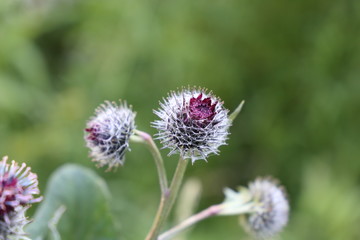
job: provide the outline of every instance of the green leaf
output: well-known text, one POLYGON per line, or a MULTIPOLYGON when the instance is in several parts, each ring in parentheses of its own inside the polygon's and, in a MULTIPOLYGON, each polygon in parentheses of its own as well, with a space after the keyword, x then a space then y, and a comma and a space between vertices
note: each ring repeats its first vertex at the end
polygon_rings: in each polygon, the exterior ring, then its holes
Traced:
POLYGON ((232 123, 238 115, 240 113, 245 102, 244 100, 242 101, 241 101, 237 108, 230 114, 229 118, 232 123))
POLYGON ((108 240, 117 239, 115 227, 110 211, 109 200, 110 202, 110 195, 106 183, 91 170, 83 167, 72 164, 68 164, 55 171, 49 181, 43 203, 39 207, 34 217, 34 222, 30 224, 26 230, 30 235, 33 240, 59 239, 57 234, 58 232, 62 240, 108 240), (63 208, 61 214, 57 213, 63 208))

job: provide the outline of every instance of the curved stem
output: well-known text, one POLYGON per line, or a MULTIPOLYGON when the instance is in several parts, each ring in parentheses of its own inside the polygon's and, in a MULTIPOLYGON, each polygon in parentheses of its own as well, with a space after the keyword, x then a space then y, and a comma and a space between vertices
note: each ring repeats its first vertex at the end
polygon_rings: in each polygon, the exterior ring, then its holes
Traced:
POLYGON ((162 196, 160 204, 155 218, 152 227, 147 235, 146 240, 156 240, 163 225, 168 217, 176 198, 178 192, 181 185, 188 161, 188 160, 180 158, 171 183, 170 187, 167 192, 165 192, 162 196))
POLYGON ((165 169, 163 161, 163 159, 159 150, 154 142, 152 138, 148 133, 137 130, 133 130, 136 135, 133 136, 132 140, 134 141, 143 142, 145 143, 152 154, 157 168, 159 179, 160 186, 162 194, 163 195, 167 192, 168 188, 168 183, 165 169), (138 136, 139 137, 141 138, 139 140, 138 136))
POLYGON ((188 218, 182 222, 178 225, 163 233, 159 236, 158 240, 166 240, 170 239, 182 231, 198 222, 203 220, 209 217, 213 216, 217 214, 221 211, 221 205, 214 205, 188 218))

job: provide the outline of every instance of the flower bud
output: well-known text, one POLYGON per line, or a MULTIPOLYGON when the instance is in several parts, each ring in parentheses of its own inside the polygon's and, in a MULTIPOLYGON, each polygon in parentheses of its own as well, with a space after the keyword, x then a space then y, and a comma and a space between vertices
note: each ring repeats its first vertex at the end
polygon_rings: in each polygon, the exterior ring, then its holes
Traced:
POLYGON ((161 108, 153 112, 161 119, 153 122, 153 126, 159 131, 157 137, 165 147, 170 149, 169 155, 176 153, 180 153, 181 157, 185 159, 188 158, 194 162, 199 159, 205 159, 211 154, 218 154, 220 145, 224 145, 229 133, 228 129, 231 123, 228 117, 228 110, 225 109, 220 99, 214 96, 211 92, 207 93, 205 89, 185 88, 178 92, 171 92, 167 98, 160 104, 161 108))
POLYGON ((90 119, 87 124, 85 139, 87 147, 90 149, 90 155, 93 159, 93 161, 97 162, 99 167, 107 165, 109 170, 114 167, 124 164, 125 159, 124 156, 127 150, 129 150, 129 139, 135 127, 134 119, 136 114, 132 111, 131 107, 128 107, 126 103, 122 102, 118 105, 114 102, 107 101, 95 110, 95 116, 90 119))
POLYGON ((249 190, 252 196, 252 201, 259 204, 260 208, 258 210, 243 217, 242 220, 243 225, 248 232, 258 239, 268 239, 272 237, 281 231, 288 221, 289 209, 289 204, 285 193, 283 188, 278 185, 277 181, 272 179, 266 178, 259 178, 249 184, 249 190))

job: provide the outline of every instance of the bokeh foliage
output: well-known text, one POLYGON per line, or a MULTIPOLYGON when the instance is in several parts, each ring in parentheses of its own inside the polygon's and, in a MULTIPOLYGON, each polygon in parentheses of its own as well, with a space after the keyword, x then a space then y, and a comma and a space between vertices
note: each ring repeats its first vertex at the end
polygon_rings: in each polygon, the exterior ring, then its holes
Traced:
MULTIPOLYGON (((133 145, 125 166, 114 173, 105 173, 89 160, 83 139, 83 129, 94 108, 105 100, 127 99, 137 112, 137 126, 142 130, 155 133, 149 124, 155 117, 151 110, 158 107, 158 102, 169 91, 185 85, 194 85, 207 87, 224 100, 226 107, 233 110, 243 98, 247 102, 231 130, 229 145, 221 148, 221 155, 210 157, 208 163, 198 162, 189 168, 187 175, 200 179, 204 186, 200 208, 222 201, 222 187, 242 185, 260 175, 271 175, 280 179, 288 191, 292 209, 289 225, 284 234, 284 239, 359 239, 360 209, 356 206, 360 199, 360 150, 359 146, 360 124, 360 2, 355 0, 302 0, 288 1, 282 0, 264 1, 254 0, 199 1, 59 0, 1 0, 0 8, 0 153, 20 162, 27 162, 39 176, 41 189, 43 193, 50 174, 58 167, 66 163, 77 163, 91 168, 106 179, 113 197, 112 207, 119 231, 124 239, 142 239, 149 227, 157 206, 159 191, 155 170, 149 153, 141 146, 133 145)), ((199 224, 192 232, 190 239, 239 239, 244 235, 235 218, 214 218, 199 224)), ((170 172, 175 168, 176 158, 172 157, 165 162, 170 172)))
POLYGON ((84 239, 93 240, 105 240, 118 239, 113 219, 111 215, 109 206, 110 196, 108 189, 105 182, 93 172, 83 167, 72 164, 67 164, 57 170, 49 180, 45 194, 45 199, 37 211, 34 217, 34 222, 29 225, 26 230, 30 235, 31 239, 38 240, 44 240, 48 239, 55 240, 65 239, 70 240, 84 239))

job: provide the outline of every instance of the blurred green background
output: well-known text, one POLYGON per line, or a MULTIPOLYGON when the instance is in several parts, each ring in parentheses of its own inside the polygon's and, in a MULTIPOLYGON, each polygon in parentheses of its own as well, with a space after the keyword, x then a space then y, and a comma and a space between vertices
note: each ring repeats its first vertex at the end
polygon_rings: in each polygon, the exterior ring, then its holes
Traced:
MULTIPOLYGON (((221 155, 209 157, 208 163, 199 161, 189 167, 186 176, 199 179, 203 188, 198 210, 223 200, 222 188, 246 184, 258 176, 271 175, 279 179, 287 189, 291 205, 291 214, 289 223, 281 239, 305 239, 328 240, 360 239, 359 223, 360 219, 360 147, 360 0, 294 0, 253 1, 247 0, 196 1, 66 0, 1 0, 0 5, 0 154, 29 164, 39 176, 41 190, 44 192, 48 177, 58 167, 66 163, 76 163, 90 168, 106 179, 113 197, 112 207, 121 239, 143 239, 151 225, 159 199, 158 180, 151 156, 142 145, 131 144, 132 151, 127 154, 125 166, 114 172, 106 173, 91 162, 83 139, 85 123, 97 106, 105 100, 127 99, 137 113, 136 123, 139 129, 153 134, 157 132, 149 125, 155 118, 152 110, 158 108, 158 102, 170 91, 182 86, 193 85, 209 88, 223 100, 226 107, 232 111, 243 98, 247 103, 232 127, 228 145, 221 147, 221 155)), ((188 237, 194 240, 247 239, 236 217, 209 219, 197 225, 188 237)), ((177 156, 165 160, 169 175, 175 168, 177 156)))

